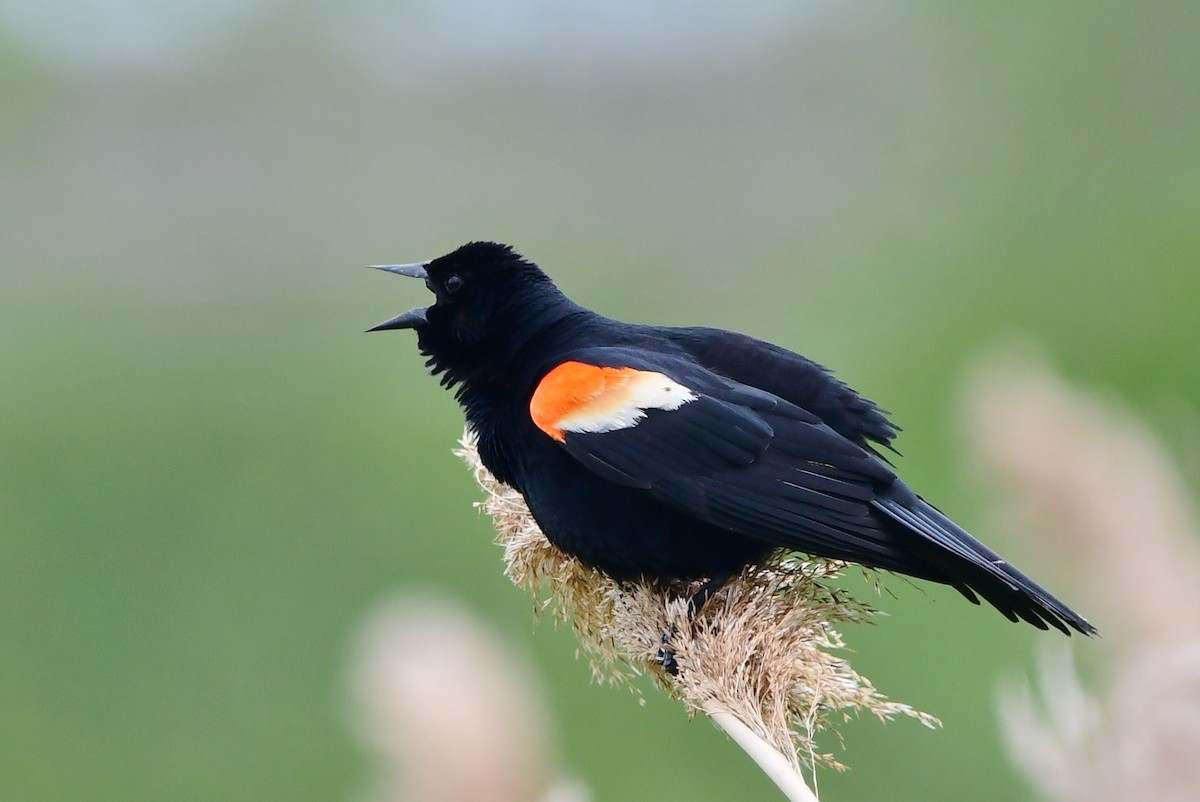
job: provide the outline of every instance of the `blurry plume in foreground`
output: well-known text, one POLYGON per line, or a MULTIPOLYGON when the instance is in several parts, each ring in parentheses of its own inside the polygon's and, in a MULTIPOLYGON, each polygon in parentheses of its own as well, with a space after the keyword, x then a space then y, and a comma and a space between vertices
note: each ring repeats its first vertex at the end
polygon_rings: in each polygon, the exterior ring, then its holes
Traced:
POLYGON ((364 743, 378 756, 379 776, 362 798, 371 802, 587 802, 587 792, 574 781, 553 779, 553 739, 540 690, 528 679, 536 673, 505 648, 501 642, 468 612, 445 598, 409 594, 383 603, 367 617, 352 646, 350 677, 357 728, 364 743))
POLYGON ((999 710, 1011 758, 1045 799, 1067 802, 1090 800, 1200 800, 1200 579, 1200 527, 1186 486, 1163 445, 1143 423, 1113 402, 1068 385, 1043 362, 1014 352, 985 359, 969 379, 967 398, 968 420, 979 462, 996 485, 1007 489, 1006 526, 1074 575, 1105 636, 1103 643, 1115 652, 1103 691, 1086 691, 1065 648, 1043 654, 1036 689, 1025 686, 1005 690, 999 710))

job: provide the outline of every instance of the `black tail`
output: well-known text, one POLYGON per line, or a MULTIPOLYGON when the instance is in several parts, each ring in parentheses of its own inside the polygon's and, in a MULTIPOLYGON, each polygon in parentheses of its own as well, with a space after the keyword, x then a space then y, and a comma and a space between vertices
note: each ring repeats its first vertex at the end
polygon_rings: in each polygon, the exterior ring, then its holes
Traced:
POLYGON ((1024 620, 1043 630, 1053 626, 1070 636, 1070 628, 1087 635, 1097 634, 1095 627, 917 495, 898 480, 888 495, 875 498, 874 506, 910 533, 918 537, 920 550, 928 561, 943 577, 939 580, 954 587, 974 603, 978 603, 977 593, 1012 621, 1024 620))

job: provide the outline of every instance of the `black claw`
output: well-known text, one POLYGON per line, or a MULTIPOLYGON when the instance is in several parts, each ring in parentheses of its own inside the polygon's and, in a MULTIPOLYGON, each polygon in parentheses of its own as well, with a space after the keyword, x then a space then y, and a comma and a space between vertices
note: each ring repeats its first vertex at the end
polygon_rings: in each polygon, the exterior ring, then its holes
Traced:
POLYGON ((663 647, 658 650, 654 661, 660 664, 664 671, 673 676, 677 676, 679 671, 679 667, 674 654, 670 649, 663 647))
POLYGON ((662 644, 656 653, 655 660, 669 674, 673 676, 678 676, 679 667, 674 652, 669 645, 670 639, 679 633, 677 629, 673 624, 668 631, 663 633, 661 640, 662 644))

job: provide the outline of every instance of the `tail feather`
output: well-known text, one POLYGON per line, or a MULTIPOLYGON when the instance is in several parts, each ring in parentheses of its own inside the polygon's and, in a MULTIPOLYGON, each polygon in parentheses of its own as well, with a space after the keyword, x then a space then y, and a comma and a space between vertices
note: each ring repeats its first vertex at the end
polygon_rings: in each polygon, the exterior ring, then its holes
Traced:
POLYGON ((944 582, 952 586, 969 599, 977 603, 976 593, 1012 621, 1024 620, 1042 630, 1051 625, 1069 635, 1072 629, 1087 635, 1097 634, 1096 628, 1085 619, 918 496, 898 481, 890 494, 875 498, 874 506, 925 544, 926 558, 945 575, 944 582))

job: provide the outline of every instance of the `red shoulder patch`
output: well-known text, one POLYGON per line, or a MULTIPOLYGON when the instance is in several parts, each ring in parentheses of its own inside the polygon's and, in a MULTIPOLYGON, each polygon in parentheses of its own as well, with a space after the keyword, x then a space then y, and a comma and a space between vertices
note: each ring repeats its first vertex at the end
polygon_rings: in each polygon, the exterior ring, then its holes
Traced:
POLYGON ((565 441, 565 433, 560 425, 563 421, 588 410, 606 396, 626 396, 622 391, 640 371, 629 368, 601 367, 575 361, 566 361, 550 371, 541 381, 535 391, 530 403, 530 415, 539 429, 560 442, 565 441))
POLYGON ((564 442, 567 432, 603 432, 635 426, 646 415, 645 410, 652 408, 672 410, 698 397, 695 393, 661 373, 627 368, 602 367, 576 361, 567 361, 554 368, 542 379, 531 398, 530 414, 537 427, 557 441, 564 442))

